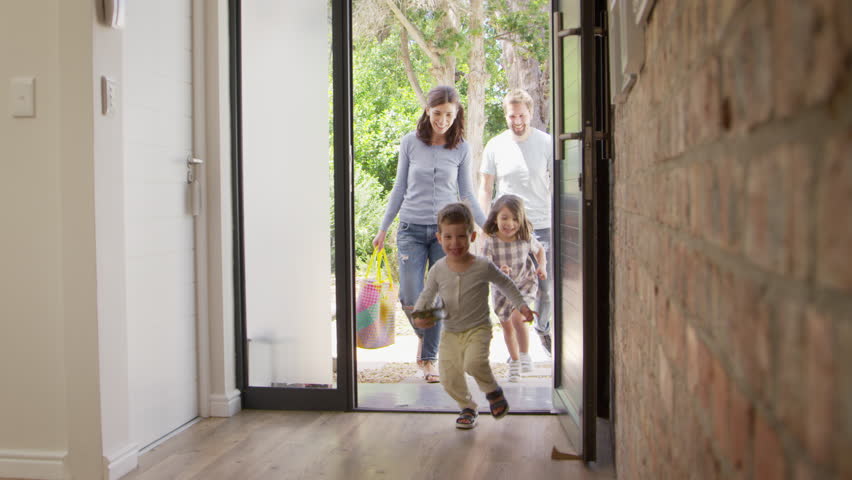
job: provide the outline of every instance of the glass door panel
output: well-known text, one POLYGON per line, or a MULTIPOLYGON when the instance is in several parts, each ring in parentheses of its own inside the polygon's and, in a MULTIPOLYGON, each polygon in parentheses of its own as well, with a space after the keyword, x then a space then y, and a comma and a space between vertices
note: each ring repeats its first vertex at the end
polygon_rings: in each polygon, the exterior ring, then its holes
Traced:
MULTIPOLYGON (((237 167, 239 184, 242 307, 241 384, 245 408, 310 409, 344 409, 348 406, 345 390, 345 368, 337 372, 339 349, 346 345, 346 321, 336 322, 340 291, 345 297, 348 282, 337 286, 332 241, 336 207, 334 186, 338 164, 346 168, 334 146, 335 117, 341 116, 334 91, 343 88, 342 71, 334 76, 333 32, 340 33, 332 22, 341 9, 330 2, 291 0, 235 0, 232 5, 237 37, 237 83, 240 155, 237 167)), ((345 307, 339 317, 349 318, 345 307)), ((337 48, 338 56, 349 51, 337 48)))

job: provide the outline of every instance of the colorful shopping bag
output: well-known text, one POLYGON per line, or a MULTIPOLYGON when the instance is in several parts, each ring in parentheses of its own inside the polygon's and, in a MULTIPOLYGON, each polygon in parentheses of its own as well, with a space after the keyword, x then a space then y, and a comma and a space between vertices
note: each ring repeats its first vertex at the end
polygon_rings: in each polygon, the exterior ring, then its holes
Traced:
POLYGON ((384 249, 373 251, 365 275, 358 283, 358 292, 356 296, 356 344, 358 348, 375 349, 392 345, 395 341, 394 307, 395 293, 387 256, 384 249))

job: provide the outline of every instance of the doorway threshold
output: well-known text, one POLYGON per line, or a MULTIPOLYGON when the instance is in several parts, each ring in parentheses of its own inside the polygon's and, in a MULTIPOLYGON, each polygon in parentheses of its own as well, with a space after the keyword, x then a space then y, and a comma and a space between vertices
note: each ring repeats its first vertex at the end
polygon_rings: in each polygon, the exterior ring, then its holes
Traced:
MULTIPOLYGON (((440 383, 428 384, 421 381, 417 383, 397 383, 393 384, 375 383, 358 383, 358 411, 413 412, 435 413, 440 412, 455 412, 459 410, 457 404, 444 390, 440 383)), ((547 414, 553 413, 552 402, 552 386, 550 378, 537 378, 522 378, 521 382, 511 383, 499 378, 499 382, 509 403, 511 413, 547 414)), ((488 402, 472 378, 467 376, 468 386, 479 407, 480 413, 489 413, 488 402)))

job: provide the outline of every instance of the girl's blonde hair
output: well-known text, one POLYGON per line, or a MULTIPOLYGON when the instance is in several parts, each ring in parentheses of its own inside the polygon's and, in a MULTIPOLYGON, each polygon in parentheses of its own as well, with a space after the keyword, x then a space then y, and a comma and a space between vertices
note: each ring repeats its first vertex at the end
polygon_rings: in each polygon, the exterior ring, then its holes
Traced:
POLYGON ((523 201, 520 197, 511 194, 507 194, 498 198, 493 205, 482 230, 487 234, 492 236, 496 234, 499 228, 497 221, 498 214, 503 208, 507 208, 518 219, 519 227, 517 234, 519 240, 526 241, 530 241, 533 231, 532 223, 527 219, 523 201))

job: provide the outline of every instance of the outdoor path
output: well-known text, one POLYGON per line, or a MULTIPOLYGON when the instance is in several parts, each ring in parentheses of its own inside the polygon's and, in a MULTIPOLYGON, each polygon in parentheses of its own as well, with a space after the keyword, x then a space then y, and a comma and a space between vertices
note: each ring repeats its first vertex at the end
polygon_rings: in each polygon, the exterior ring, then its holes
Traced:
MULTIPOLYGON (((391 362, 414 362, 417 349, 417 336, 413 335, 397 335, 395 344, 390 346, 378 349, 366 349, 358 348, 356 353, 358 370, 380 368, 385 364, 391 362)), ((502 335, 502 331, 495 329, 491 345, 490 362, 495 363, 504 362, 510 357, 502 335)), ((530 354, 534 362, 549 362, 550 358, 541 344, 538 335, 530 331, 530 354)))

